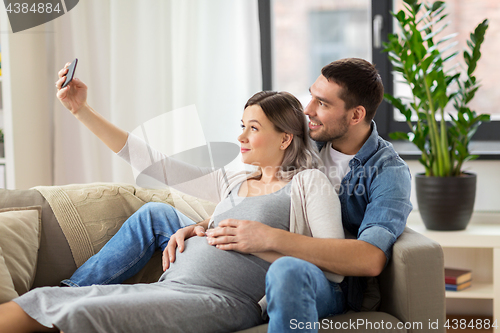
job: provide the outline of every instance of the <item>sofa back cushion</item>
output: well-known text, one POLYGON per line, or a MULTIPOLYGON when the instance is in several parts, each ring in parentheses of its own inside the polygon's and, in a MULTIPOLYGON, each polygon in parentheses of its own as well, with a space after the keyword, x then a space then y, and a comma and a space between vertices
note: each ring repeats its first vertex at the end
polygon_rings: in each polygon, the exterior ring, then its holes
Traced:
POLYGON ((5 208, 21 207, 38 206, 42 206, 42 220, 41 237, 35 277, 32 288, 43 286, 50 286, 59 285, 60 281, 69 277, 75 271, 76 267, 67 241, 63 234, 59 225, 49 204, 39 192, 33 189, 28 190, 0 190, 0 209, 5 208))
POLYGON ((11 275, 5 262, 3 255, 3 251, 0 246, 0 304, 7 302, 19 296, 15 290, 11 275))
POLYGON ((10 300, 29 291, 34 281, 37 259, 40 238, 41 218, 41 206, 33 206, 35 207, 0 209, 0 280, 1 287, 0 292, 0 302, 5 302, 10 300))

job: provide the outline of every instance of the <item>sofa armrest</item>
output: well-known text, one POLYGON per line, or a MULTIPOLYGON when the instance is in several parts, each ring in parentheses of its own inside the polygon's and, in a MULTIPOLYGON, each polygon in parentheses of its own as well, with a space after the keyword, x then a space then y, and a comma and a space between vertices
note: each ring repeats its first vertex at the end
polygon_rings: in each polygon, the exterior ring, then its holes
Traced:
MULTIPOLYGON (((435 242, 407 227, 394 245, 392 259, 379 277, 381 293, 381 305, 380 310, 393 315, 403 322, 421 322, 424 328, 428 328, 429 322, 434 323, 438 320, 439 330, 431 330, 435 332, 445 332, 443 325, 446 317, 445 304, 444 263, 444 256, 441 246, 435 242)), ((410 328, 409 332, 414 332, 410 328)))

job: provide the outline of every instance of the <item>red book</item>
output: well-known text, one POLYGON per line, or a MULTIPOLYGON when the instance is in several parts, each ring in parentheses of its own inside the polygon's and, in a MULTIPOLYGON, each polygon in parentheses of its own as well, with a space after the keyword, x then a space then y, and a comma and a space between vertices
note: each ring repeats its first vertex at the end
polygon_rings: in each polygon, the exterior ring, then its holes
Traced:
POLYGON ((445 284, 449 284, 458 285, 471 280, 472 278, 472 272, 469 270, 459 269, 445 268, 445 284))

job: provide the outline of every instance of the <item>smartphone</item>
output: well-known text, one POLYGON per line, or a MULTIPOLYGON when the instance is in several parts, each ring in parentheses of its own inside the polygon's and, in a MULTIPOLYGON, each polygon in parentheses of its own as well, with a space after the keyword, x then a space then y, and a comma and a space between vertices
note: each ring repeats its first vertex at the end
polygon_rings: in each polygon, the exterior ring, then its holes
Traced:
POLYGON ((78 60, 79 59, 75 59, 70 65, 68 69, 68 73, 66 75, 66 79, 64 83, 61 87, 61 89, 67 86, 73 79, 76 68, 76 67, 78 60))

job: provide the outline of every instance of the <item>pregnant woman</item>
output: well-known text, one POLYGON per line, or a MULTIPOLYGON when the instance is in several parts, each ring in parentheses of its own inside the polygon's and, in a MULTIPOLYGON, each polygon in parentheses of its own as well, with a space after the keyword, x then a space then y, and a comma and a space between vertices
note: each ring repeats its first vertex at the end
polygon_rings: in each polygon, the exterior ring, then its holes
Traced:
MULTIPOLYGON (((60 89, 67 69, 63 69, 59 74, 61 78, 57 83, 59 97, 65 106, 106 144, 140 171, 146 170, 152 176, 161 176, 154 166, 154 161, 161 161, 169 179, 177 174, 190 174, 194 180, 182 188, 185 192, 218 203, 209 224, 215 228, 223 220, 231 218, 258 221, 270 227, 322 238, 343 238, 339 200, 327 177, 317 169, 320 162, 307 135, 307 124, 300 102, 289 93, 261 92, 251 97, 245 106, 242 118, 242 132, 239 138, 243 162, 258 167, 255 173, 236 172, 198 168, 169 158, 154 150, 138 138, 116 127, 90 108, 86 102, 87 87, 77 78, 66 88, 60 89)), ((185 240, 184 252, 177 251, 175 262, 171 263, 157 283, 130 285, 94 285, 80 288, 48 287, 35 289, 8 303, 0 305, 0 332, 106 332, 231 332, 262 324, 260 301, 265 294, 265 277, 269 264, 281 256, 277 253, 269 252, 249 254, 221 250, 209 244, 203 233, 185 240)), ((154 223, 162 223, 162 215, 181 214, 169 205, 151 204, 146 209, 154 223), (170 213, 152 214, 156 210, 170 213)), ((340 283, 344 277, 325 272, 328 280, 340 283)), ((128 220, 144 213, 142 208, 128 220)), ((98 275, 99 264, 93 267, 98 275)), ((144 241, 138 237, 137 242, 144 241)))

